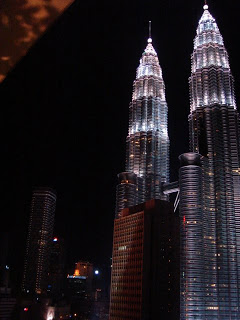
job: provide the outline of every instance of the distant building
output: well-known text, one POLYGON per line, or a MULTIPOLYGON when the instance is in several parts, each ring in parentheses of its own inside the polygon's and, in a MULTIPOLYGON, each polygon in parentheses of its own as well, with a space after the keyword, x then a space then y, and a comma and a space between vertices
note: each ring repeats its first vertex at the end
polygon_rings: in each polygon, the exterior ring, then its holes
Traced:
POLYGON ((51 249, 50 264, 49 269, 48 286, 47 290, 51 297, 55 299, 59 299, 62 295, 63 294, 66 280, 65 279, 66 275, 65 274, 65 255, 66 257, 65 250, 65 245, 64 240, 56 237, 54 237, 51 244, 51 249))
POLYGON ((145 203, 129 208, 125 208, 121 213, 121 217, 115 219, 114 226, 113 245, 112 268, 111 286, 110 309, 110 320, 129 319, 135 320, 140 319, 163 319, 174 320, 179 319, 179 219, 173 212, 173 205, 166 201, 162 200, 150 200, 145 203))
POLYGON ((16 307, 16 298, 11 296, 11 289, 6 287, 0 287, 0 319, 3 320, 8 320, 13 319, 13 315, 15 307, 16 307))
POLYGON ((109 290, 110 286, 110 274, 111 266, 110 264, 108 265, 102 265, 101 264, 100 269, 95 269, 94 273, 93 284, 93 301, 92 303, 90 320, 109 320, 109 312, 110 294, 109 290))
POLYGON ((85 276, 90 279, 94 278, 93 277, 93 264, 88 262, 82 261, 80 261, 76 263, 75 269, 75 273, 79 273, 79 275, 84 276, 85 276))
POLYGON ((89 319, 90 320, 109 320, 109 300, 105 299, 101 299, 100 301, 94 301, 92 304, 91 313, 89 319))
POLYGON ((74 273, 67 276, 67 299, 71 306, 71 314, 77 314, 79 318, 77 319, 89 319, 90 314, 91 310, 92 300, 92 293, 93 271, 93 266, 90 262, 80 261, 76 263, 74 273))
POLYGON ((13 295, 11 286, 9 282, 9 274, 10 268, 8 264, 8 252, 9 254, 8 241, 9 235, 5 232, 1 232, 0 237, 0 319, 3 320, 8 320, 12 319, 13 314, 15 306, 16 306, 16 299, 13 295))
POLYGON ((53 232, 54 221, 56 202, 56 192, 49 188, 38 188, 33 191, 29 224, 28 229, 26 252, 23 277, 22 288, 24 293, 32 295, 46 293, 47 289, 47 280, 49 268, 49 264, 53 232))
POLYGON ((80 261, 76 263, 74 272, 72 275, 68 275, 67 278, 67 286, 68 296, 69 296, 74 300, 84 300, 90 298, 91 298, 92 291, 93 273, 93 265, 88 262, 80 261))
POLYGON ((1 232, 0 237, 0 288, 3 287, 7 288, 9 283, 9 275, 8 258, 8 254, 9 248, 8 250, 9 244, 9 236, 7 232, 1 232))

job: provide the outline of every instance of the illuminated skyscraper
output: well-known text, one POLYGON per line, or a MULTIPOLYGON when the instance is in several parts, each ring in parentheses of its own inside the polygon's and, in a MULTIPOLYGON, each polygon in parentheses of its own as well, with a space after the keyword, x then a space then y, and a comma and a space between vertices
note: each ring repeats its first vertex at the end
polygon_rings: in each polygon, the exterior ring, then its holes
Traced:
MULTIPOLYGON (((234 90, 234 83, 229 64, 228 54, 217 24, 205 4, 203 14, 199 22, 196 36, 194 40, 194 50, 191 58, 192 64, 191 75, 189 79, 191 111, 189 117, 190 139, 190 147, 191 151, 201 154, 202 172, 202 203, 190 201, 194 196, 194 190, 189 190, 189 201, 188 206, 180 210, 182 224, 198 223, 200 214, 195 210, 198 219, 186 221, 185 212, 190 212, 187 208, 201 205, 202 213, 203 249, 201 245, 194 255, 200 255, 203 250, 202 257, 203 261, 202 272, 203 277, 191 277, 195 270, 194 264, 182 260, 180 266, 187 265, 187 269, 181 275, 181 320, 200 319, 240 319, 240 216, 240 153, 239 130, 239 116, 236 108, 234 90), (196 280, 202 280, 201 293, 197 293, 198 297, 202 297, 204 303, 199 303, 190 289, 196 280)), ((190 241, 191 237, 198 241, 200 236, 200 232, 188 232, 180 235, 190 241)), ((199 174, 199 169, 195 169, 195 173, 199 174)), ((180 189, 180 194, 184 191, 180 189)), ((181 238, 181 243, 185 240, 181 238)))
POLYGON ((116 204, 116 217, 122 209, 144 202, 151 199, 157 199, 166 200, 168 195, 164 195, 162 187, 163 183, 169 182, 169 149, 168 126, 168 109, 165 96, 165 85, 163 80, 162 73, 157 54, 152 44, 152 40, 150 35, 147 46, 143 53, 140 63, 136 73, 136 78, 133 84, 133 90, 132 99, 129 109, 129 126, 128 135, 126 141, 127 146, 126 151, 126 171, 118 175, 119 179, 119 183, 117 187, 116 204))
POLYGON ((203 228, 202 205, 202 194, 201 190, 202 182, 202 177, 201 158, 199 154, 190 152, 180 155, 179 183, 180 189, 180 217, 181 221, 180 226, 180 257, 181 261, 180 265, 181 285, 181 315, 180 319, 201 319, 202 314, 205 305, 204 278, 203 240, 203 228))
POLYGON ((53 232, 56 201, 56 195, 55 191, 49 188, 38 188, 33 191, 31 206, 30 219, 28 228, 28 232, 26 250, 22 288, 25 293, 32 295, 45 293, 47 289, 47 279, 49 267, 53 232))
POLYGON ((136 78, 133 84, 133 92, 129 112, 129 129, 126 141, 126 171, 118 175, 119 180, 116 197, 116 215, 114 223, 110 310, 110 320, 133 319, 179 319, 179 218, 174 213, 174 206, 167 201, 170 191, 165 189, 169 181, 169 161, 168 110, 165 95, 165 87, 156 51, 153 47, 151 36, 149 36, 147 47, 144 51, 136 74, 136 78))

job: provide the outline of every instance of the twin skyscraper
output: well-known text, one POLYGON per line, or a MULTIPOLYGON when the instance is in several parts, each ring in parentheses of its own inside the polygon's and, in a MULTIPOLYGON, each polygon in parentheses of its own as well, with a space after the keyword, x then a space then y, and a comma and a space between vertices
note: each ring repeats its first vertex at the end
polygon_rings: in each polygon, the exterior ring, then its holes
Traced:
MULTIPOLYGON (((189 78, 190 102, 189 127, 189 153, 180 155, 179 181, 169 183, 169 159, 168 110, 165 94, 165 86, 157 55, 150 37, 141 59, 133 86, 132 100, 129 109, 129 129, 127 138, 126 171, 118 175, 119 181, 116 194, 116 207, 113 242, 113 256, 110 313, 110 320, 137 319, 153 319, 169 311, 169 317, 163 319, 174 319, 173 311, 163 307, 156 313, 157 308, 148 306, 157 302, 151 298, 151 294, 156 296, 161 291, 164 297, 173 289, 164 285, 160 278, 169 276, 167 283, 171 283, 171 274, 179 275, 179 289, 174 292, 180 297, 175 300, 175 318, 178 311, 180 320, 217 320, 240 319, 240 123, 235 100, 234 83, 224 42, 216 22, 205 3, 203 14, 199 21, 194 42, 194 48, 191 58, 191 74, 189 78), (179 234, 173 230, 166 233, 164 228, 172 228, 165 212, 173 212, 167 196, 171 192, 179 192, 179 214, 168 214, 175 228, 179 223, 179 234), (172 248, 179 252, 179 268, 176 262, 176 271, 172 270, 170 252, 172 248), (155 281, 147 275, 157 268, 163 272, 159 277, 155 274, 155 281), (142 285, 135 287, 133 272, 139 272, 138 282, 142 285), (134 306, 133 301, 137 301, 140 307, 135 309, 128 306, 134 306), (157 236, 158 231, 166 236, 168 240, 157 236), (150 278, 153 283, 149 286, 145 285, 150 278), (144 261, 149 261, 152 265, 147 267, 144 261), (151 316, 146 310, 155 310, 151 316), (157 214, 151 211, 155 205, 157 214), (155 241, 160 241, 157 250, 155 241), (173 245, 169 246, 168 242, 173 241, 173 245), (136 252, 131 250, 138 247, 136 252), (148 290, 148 296, 144 290, 148 290)), ((172 299, 169 303, 166 297, 166 304, 174 304, 172 299)))

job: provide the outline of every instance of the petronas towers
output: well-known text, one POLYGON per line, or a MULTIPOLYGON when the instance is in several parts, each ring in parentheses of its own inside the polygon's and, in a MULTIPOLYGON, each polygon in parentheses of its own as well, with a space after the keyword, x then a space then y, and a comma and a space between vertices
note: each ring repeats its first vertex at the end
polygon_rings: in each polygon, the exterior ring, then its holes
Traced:
POLYGON ((167 123, 168 119, 167 115, 168 109, 165 96, 165 87, 162 75, 162 71, 159 63, 157 54, 152 44, 152 39, 149 37, 147 46, 143 53, 140 63, 136 73, 136 79, 133 85, 132 101, 129 108, 129 129, 126 141, 127 146, 126 163, 126 172, 119 175, 119 184, 117 188, 117 197, 116 216, 119 215, 122 209, 144 202, 151 199, 166 199, 166 195, 163 194, 163 183, 169 182, 169 147, 168 128, 167 123))
MULTIPOLYGON (((234 82, 229 63, 228 55, 223 40, 216 22, 205 4, 203 14, 198 24, 196 36, 194 40, 194 50, 191 58, 192 64, 192 71, 189 79, 190 93, 190 113, 189 118, 190 150, 201 155, 201 166, 202 174, 200 182, 202 195, 200 200, 197 204, 201 209, 201 234, 198 234, 199 239, 194 238, 195 244, 198 240, 202 245, 201 267, 198 268, 201 292, 191 291, 190 287, 194 285, 194 279, 190 277, 195 264, 189 264, 182 281, 182 319, 240 319, 240 202, 240 151, 239 116, 236 107, 234 91, 234 82)), ((185 233, 183 237, 188 237, 186 244, 190 244, 192 235, 185 233)), ((183 218, 185 209, 184 208, 180 212, 183 218)), ((194 258, 201 252, 197 251, 194 258)), ((189 199, 189 206, 193 205, 189 199)), ((195 196, 189 195, 190 199, 195 196)))
POLYGON ((168 110, 165 94, 165 86, 157 55, 150 36, 141 59, 133 86, 132 100, 129 107, 129 128, 126 143, 126 170, 118 175, 119 181, 116 194, 116 219, 121 218, 122 210, 153 199, 168 200, 168 194, 164 191, 174 185, 180 196, 179 212, 180 222, 180 320, 235 320, 240 319, 240 123, 234 93, 234 81, 230 68, 228 55, 218 25, 205 4, 202 16, 198 23, 191 60, 191 74, 189 78, 190 102, 189 127, 189 152, 180 156, 179 182, 169 183, 169 149, 168 126, 168 110))

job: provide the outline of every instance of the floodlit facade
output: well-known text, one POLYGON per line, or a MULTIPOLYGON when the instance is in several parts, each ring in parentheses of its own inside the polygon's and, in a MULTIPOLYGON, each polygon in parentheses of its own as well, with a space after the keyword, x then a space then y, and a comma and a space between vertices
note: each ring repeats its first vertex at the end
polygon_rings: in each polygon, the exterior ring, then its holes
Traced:
POLYGON ((180 196, 180 255, 181 259, 180 270, 181 280, 180 284, 181 292, 180 300, 181 306, 181 319, 200 319, 205 307, 204 275, 203 242, 203 228, 202 205, 202 179, 201 156, 198 154, 189 152, 179 156, 180 162, 179 176, 180 196))
POLYGON ((152 44, 152 39, 150 37, 146 48, 143 53, 139 66, 136 73, 136 78, 133 84, 133 89, 132 100, 129 107, 129 126, 128 135, 126 141, 126 172, 119 174, 119 181, 116 194, 116 217, 122 209, 138 204, 151 199, 157 199, 166 200, 168 196, 163 194, 162 187, 163 183, 169 182, 169 154, 168 121, 168 109, 165 96, 165 85, 163 80, 162 73, 157 54, 152 44))
MULTIPOLYGON (((189 79, 191 111, 189 117, 190 147, 191 151, 202 155, 201 162, 202 177, 199 183, 199 190, 202 194, 201 212, 202 218, 202 240, 203 248, 199 247, 195 254, 199 254, 203 249, 202 260, 199 260, 199 271, 202 267, 202 276, 195 277, 196 281, 201 281, 202 285, 200 292, 189 292, 184 285, 191 286, 195 280, 190 277, 196 270, 189 257, 188 271, 181 273, 181 320, 202 319, 219 319, 223 320, 232 319, 240 319, 240 187, 240 162, 239 119, 235 101, 234 88, 234 82, 229 63, 228 54, 218 27, 215 20, 205 4, 203 14, 198 24, 196 36, 194 40, 194 50, 191 58, 192 66, 191 75, 189 79), (195 299, 196 294, 202 301, 195 299), (188 283, 186 283, 185 277, 188 277, 188 283)), ((186 214, 196 203, 190 201, 195 195, 190 195, 185 208, 180 208, 181 219, 186 219, 186 214)), ((201 234, 195 230, 187 234, 181 234, 181 237, 193 238, 198 242, 201 234)), ((181 259, 181 266, 186 265, 186 255, 181 259)), ((198 223, 196 227, 201 227, 198 223)))
POLYGON ((33 190, 29 223, 24 267, 22 289, 24 293, 31 295, 41 294, 46 293, 51 250, 52 246, 52 238, 53 232, 56 201, 56 192, 49 188, 38 188, 33 190))
POLYGON ((153 199, 141 204, 123 210, 120 217, 115 219, 114 225, 111 285, 110 310, 110 320, 121 320, 125 319, 134 320, 143 320, 162 319, 175 320, 179 318, 179 217, 173 213, 173 206, 170 202, 156 199, 153 199))

